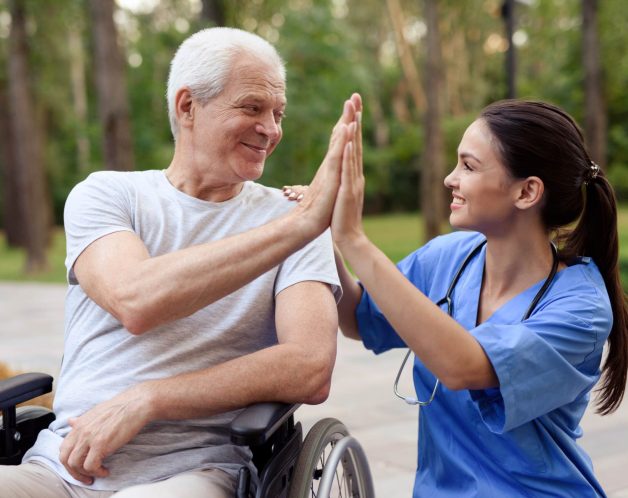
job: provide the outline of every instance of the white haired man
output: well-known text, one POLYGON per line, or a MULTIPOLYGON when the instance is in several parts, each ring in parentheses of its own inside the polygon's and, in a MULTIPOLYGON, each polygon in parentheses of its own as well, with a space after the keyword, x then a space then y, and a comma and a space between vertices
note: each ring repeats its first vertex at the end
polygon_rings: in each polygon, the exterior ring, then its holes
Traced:
MULTIPOLYGON (((94 173, 72 190, 65 207, 68 282, 64 359, 53 405, 58 419, 40 435, 20 466, 0 468, 0 489, 10 497, 204 497, 233 497, 236 471, 243 465, 251 465, 249 451, 229 444, 227 428, 237 409, 259 401, 319 403, 327 398, 336 350, 338 282, 328 231, 335 192, 318 188, 316 178, 309 190, 312 201, 292 209, 279 191, 255 183, 263 171, 265 160, 282 138, 281 122, 286 103, 284 65, 273 47, 256 35, 229 28, 213 28, 193 34, 180 47, 171 64, 167 98, 176 151, 167 170, 94 173)), ((322 174, 339 176, 342 155, 348 152, 358 104, 348 99, 332 135, 322 174)))

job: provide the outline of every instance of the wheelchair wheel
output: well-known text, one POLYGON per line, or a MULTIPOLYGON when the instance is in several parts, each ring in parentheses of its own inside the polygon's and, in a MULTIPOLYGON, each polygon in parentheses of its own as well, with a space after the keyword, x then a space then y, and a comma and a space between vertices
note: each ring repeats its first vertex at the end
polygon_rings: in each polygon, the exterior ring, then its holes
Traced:
POLYGON ((338 442, 350 435, 347 429, 338 419, 326 418, 317 422, 308 433, 305 439, 295 467, 289 494, 289 498, 372 498, 373 494, 370 479, 370 471, 364 458, 359 458, 351 448, 346 449, 334 471, 333 484, 329 494, 319 494, 319 487, 324 469, 331 453, 338 442))

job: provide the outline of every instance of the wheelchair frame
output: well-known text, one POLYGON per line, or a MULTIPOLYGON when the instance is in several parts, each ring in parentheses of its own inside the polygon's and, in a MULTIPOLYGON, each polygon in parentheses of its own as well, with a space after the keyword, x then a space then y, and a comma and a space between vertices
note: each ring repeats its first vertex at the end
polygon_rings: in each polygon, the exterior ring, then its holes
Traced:
MULTIPOLYGON (((251 447, 254 464, 258 470, 258 479, 253 479, 247 466, 241 468, 237 479, 236 498, 306 498, 311 497, 326 498, 333 497, 374 498, 374 493, 371 475, 366 457, 360 445, 340 421, 330 418, 322 419, 313 426, 304 440, 301 422, 295 422, 294 413, 300 405, 280 403, 260 403, 246 408, 231 422, 231 440, 233 444, 251 447), (341 487, 335 494, 331 495, 331 487, 334 483, 341 487)), ((17 465, 28 448, 34 444, 39 430, 47 427, 55 418, 54 413, 44 407, 28 406, 16 408, 16 405, 51 391, 53 379, 49 374, 29 373, 0 381, 0 408, 2 412, 2 428, 0 432, 0 465, 17 465)))

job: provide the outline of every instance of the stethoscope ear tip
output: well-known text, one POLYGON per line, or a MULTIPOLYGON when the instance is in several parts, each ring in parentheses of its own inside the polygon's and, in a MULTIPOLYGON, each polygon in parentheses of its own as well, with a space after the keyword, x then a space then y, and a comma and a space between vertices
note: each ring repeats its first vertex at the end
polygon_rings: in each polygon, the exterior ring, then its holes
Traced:
POLYGON ((410 397, 405 397, 404 400, 408 405, 416 405, 419 403, 417 399, 410 397))

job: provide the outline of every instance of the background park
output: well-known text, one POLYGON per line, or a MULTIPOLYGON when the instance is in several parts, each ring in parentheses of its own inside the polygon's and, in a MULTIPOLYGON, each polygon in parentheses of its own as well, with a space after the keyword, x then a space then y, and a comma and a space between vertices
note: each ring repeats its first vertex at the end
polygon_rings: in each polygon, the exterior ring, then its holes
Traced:
MULTIPOLYGON (((89 0, 0 0, 0 282, 5 311, 14 313, 1 337, 27 329, 26 322, 15 314, 21 310, 25 316, 38 306, 20 307, 8 298, 37 296, 40 288, 24 282, 57 283, 55 293, 65 281, 62 207, 71 188, 92 172, 103 169, 127 170, 166 169, 173 149, 164 96, 169 61, 180 42, 197 29, 213 25, 236 26, 259 34, 277 46, 287 64, 288 102, 283 141, 268 161, 262 183, 273 186, 308 183, 326 151, 329 134, 345 98, 357 90, 365 100, 364 130, 367 189, 365 225, 372 238, 395 262, 438 233, 447 231, 448 200, 441 180, 456 162, 456 146, 464 130, 487 103, 506 97, 542 99, 561 105, 581 123, 592 156, 611 179, 620 202, 619 224, 623 286, 628 289, 628 204, 628 158, 628 29, 628 10, 623 0, 89 0)), ((399 443, 407 452, 377 446, 377 451, 400 454, 405 462, 403 487, 408 493, 415 459, 416 414, 406 411, 397 420, 408 439, 399 443)), ((606 419, 590 418, 589 427, 601 429, 603 421, 611 421, 604 448, 593 441, 587 449, 605 459, 611 448, 628 438, 628 426, 606 419)), ((628 496, 628 480, 615 471, 628 464, 624 449, 615 451, 602 480, 620 496, 628 496)), ((336 395, 326 404, 336 416, 352 418, 343 395, 336 395)), ((20 362, 16 355, 1 353, 0 360, 31 368, 27 361, 20 362)), ((378 488, 382 495, 401 496, 394 486, 378 488)), ((379 482, 394 468, 390 461, 380 469, 379 482)), ((54 315, 55 333, 62 335, 61 315, 54 315)), ((397 361, 383 367, 386 375, 393 376, 397 361)), ((62 314, 61 293, 52 301, 62 314)), ((383 412, 391 410, 388 396, 381 404, 383 412)), ((354 358, 369 358, 360 351, 354 358)))

